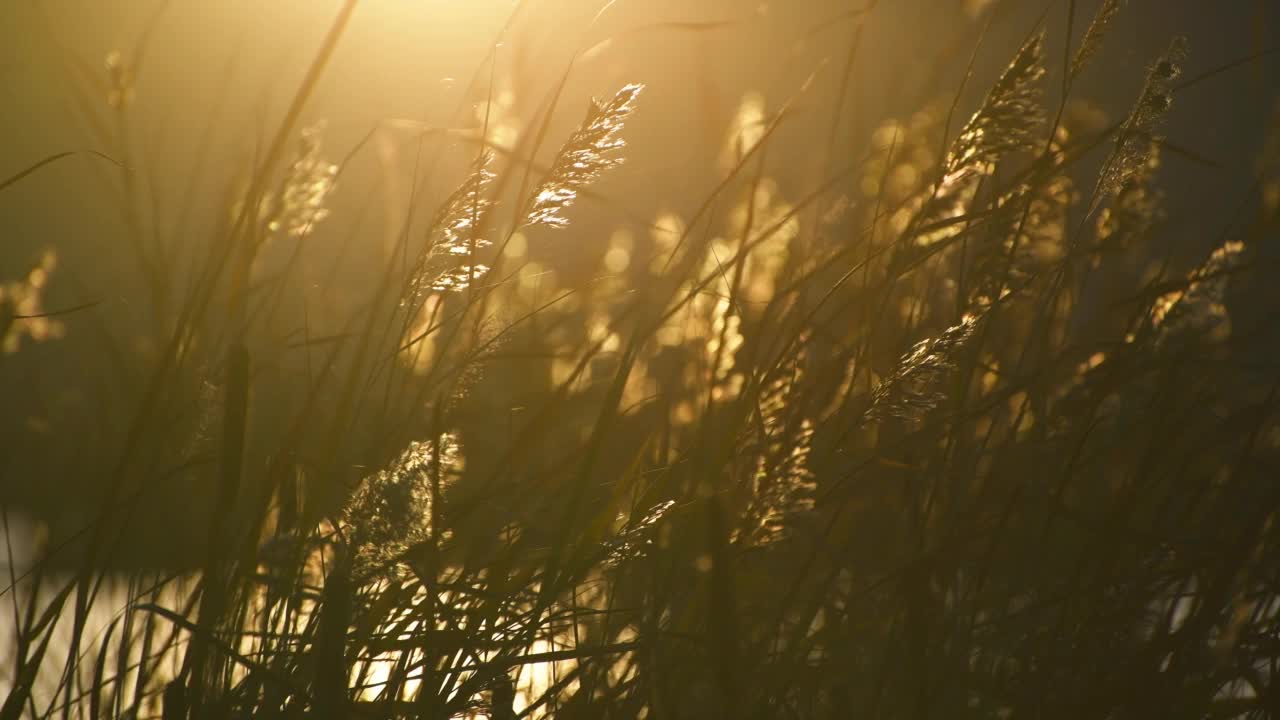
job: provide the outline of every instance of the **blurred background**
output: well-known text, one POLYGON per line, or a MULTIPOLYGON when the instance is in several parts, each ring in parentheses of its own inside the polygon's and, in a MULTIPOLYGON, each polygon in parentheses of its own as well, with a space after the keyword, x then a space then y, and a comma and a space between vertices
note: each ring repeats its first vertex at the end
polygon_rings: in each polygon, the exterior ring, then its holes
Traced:
MULTIPOLYGON (((615 0, 371 0, 360 4, 302 115, 303 126, 323 126, 323 155, 342 169, 329 203, 332 218, 311 234, 297 274, 307 305, 283 307, 276 325, 285 345, 305 322, 312 337, 338 332, 351 318, 402 230, 412 194, 435 204, 453 189, 473 156, 483 127, 494 146, 514 151, 534 133, 558 83, 566 83, 537 159, 541 162, 579 122, 590 97, 609 96, 625 83, 645 83, 644 99, 626 131, 630 162, 604 179, 576 208, 571 242, 548 232, 520 238, 523 252, 571 284, 588 280, 619 233, 642 244, 656 226, 690 215, 724 173, 738 134, 786 106, 789 115, 768 148, 767 168, 778 194, 794 199, 813 191, 820 177, 864 154, 876 129, 928 106, 945 110, 973 58, 973 79, 963 85, 957 118, 970 113, 1014 51, 1047 14, 1063 14, 1066 4, 1015 0, 615 0), (848 101, 833 115, 830 106, 844 84, 848 101), (854 42, 858 61, 843 75, 854 42)), ((169 267, 189 268, 234 213, 231 200, 244 186, 339 7, 334 0, 15 0, 0 7, 0 176, 7 177, 55 153, 74 152, 0 193, 0 285, 46 264, 43 311, 92 306, 50 319, 46 338, 0 357, 0 499, 12 513, 14 533, 57 544, 93 519, 106 472, 161 334, 134 242, 144 242, 169 267)), ((1261 57, 1203 83, 1179 98, 1165 130, 1173 145, 1164 169, 1171 219, 1163 241, 1186 259, 1203 257, 1245 193, 1276 104, 1280 7, 1268 0, 1131 0, 1111 30, 1094 72, 1082 80, 1069 111, 1080 125, 1100 127, 1125 116, 1150 64, 1178 33, 1189 37, 1188 77, 1257 53, 1261 57)), ((201 542, 209 493, 196 475, 146 494, 136 511, 145 517, 110 561, 122 565, 187 567, 201 542)), ((1076 36, 1099 2, 1080 0, 1076 36)), ((1061 58, 1062 38, 1049 32, 1048 58, 1061 58)), ((303 372, 297 358, 273 369, 282 374, 303 372)), ((841 193, 858 201, 856 178, 841 193)))

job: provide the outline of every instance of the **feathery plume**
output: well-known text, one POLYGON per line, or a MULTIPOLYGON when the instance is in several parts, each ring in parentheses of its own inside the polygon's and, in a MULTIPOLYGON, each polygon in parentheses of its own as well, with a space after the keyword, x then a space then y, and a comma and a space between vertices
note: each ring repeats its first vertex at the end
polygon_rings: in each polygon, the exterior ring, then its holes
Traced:
POLYGON ((396 461, 387 468, 367 478, 353 494, 343 511, 342 518, 352 559, 353 577, 358 580, 368 580, 396 570, 400 558, 413 546, 430 540, 432 532, 431 522, 433 505, 440 501, 432 493, 433 477, 439 472, 443 491, 445 471, 458 462, 458 446, 452 435, 444 434, 439 441, 439 468, 435 463, 436 450, 434 441, 410 443, 396 461))
POLYGON ((428 233, 428 242, 419 257, 410 280, 409 291, 402 305, 413 304, 429 291, 462 291, 490 269, 485 265, 473 262, 476 251, 492 244, 480 234, 486 217, 494 203, 484 195, 497 175, 489 169, 494 155, 486 151, 477 157, 471 171, 463 182, 443 203, 428 233))
POLYGON ((784 365, 779 376, 762 389, 759 401, 761 421, 759 435, 754 441, 755 466, 749 480, 750 499, 745 514, 743 531, 736 534, 735 540, 757 546, 769 545, 786 537, 788 519, 813 508, 816 483, 808 464, 814 430, 811 419, 786 413, 792 402, 792 396, 802 377, 801 358, 797 358, 784 365))
POLYGON ((1069 72, 1069 78, 1072 82, 1081 72, 1098 50, 1112 21, 1122 7, 1124 0, 1105 0, 1095 14, 1082 39, 1081 44, 1073 58, 1069 72))
POLYGON ((1135 167, 1127 180, 1117 191, 1113 203, 1099 212, 1096 227, 1096 235, 1100 243, 1104 243, 1116 249, 1128 247, 1149 233, 1165 216, 1163 209, 1163 194, 1152 182, 1160 165, 1160 150, 1157 143, 1149 141, 1150 147, 1146 151, 1146 160, 1141 166, 1135 167))
POLYGON ((866 417, 877 420, 893 417, 911 420, 917 420, 941 403, 946 398, 940 386, 950 372, 955 369, 955 356, 968 342, 975 332, 980 315, 969 315, 960 323, 947 329, 939 336, 919 342, 901 358, 896 369, 875 389, 866 417))
POLYGON ((1152 149, 1160 141, 1159 128, 1172 104, 1173 81, 1181 74, 1181 66, 1186 54, 1186 40, 1182 37, 1175 37, 1167 50, 1149 69, 1143 89, 1137 102, 1120 129, 1116 141, 1116 147, 1100 178, 1096 202, 1105 197, 1116 195, 1128 183, 1134 180, 1150 162, 1152 149))
POLYGON ((591 101, 585 120, 579 128, 560 150, 542 184, 534 195, 531 208, 525 219, 525 225, 545 225, 555 228, 563 228, 569 223, 563 212, 573 203, 581 189, 593 182, 605 171, 621 164, 622 160, 610 155, 626 144, 618 135, 627 116, 632 112, 635 99, 643 88, 643 84, 626 84, 608 102, 591 101))
POLYGON ((1220 328, 1229 318, 1223 302, 1229 274, 1241 264, 1245 244, 1238 241, 1229 241, 1215 249, 1204 263, 1189 274, 1187 288, 1163 294, 1157 299, 1152 308, 1151 321, 1157 333, 1156 342, 1160 344, 1175 336, 1191 332, 1212 333, 1220 328))
POLYGON ((1045 122, 1041 91, 1038 82, 1045 73, 1043 43, 1043 33, 1037 33, 1022 46, 989 93, 980 108, 969 120, 953 144, 945 165, 944 186, 969 175, 988 172, 991 165, 1006 154, 1031 147, 1035 139, 1035 132, 1045 122))

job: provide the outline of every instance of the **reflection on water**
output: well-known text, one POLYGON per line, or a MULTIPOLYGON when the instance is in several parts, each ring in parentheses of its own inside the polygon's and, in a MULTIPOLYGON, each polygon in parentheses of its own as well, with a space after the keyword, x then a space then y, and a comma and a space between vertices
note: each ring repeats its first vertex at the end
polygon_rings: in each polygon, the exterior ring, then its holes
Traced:
MULTIPOLYGON (((110 699, 111 716, 122 717, 137 704, 139 717, 159 716, 160 707, 152 684, 140 695, 133 681, 145 654, 149 673, 158 683, 176 676, 187 639, 166 622, 148 614, 129 610, 148 603, 170 608, 185 608, 196 584, 195 575, 168 576, 157 573, 96 575, 86 588, 86 609, 79 634, 76 629, 76 590, 76 575, 66 570, 40 572, 35 563, 46 551, 47 531, 39 523, 10 510, 4 567, 0 574, 5 588, 31 570, 2 597, 7 610, 0 615, 0 667, 19 669, 18 655, 30 658, 43 653, 40 670, 35 678, 24 717, 43 717, 48 711, 59 717, 68 704, 79 713, 94 684, 94 674, 100 665, 102 682, 111 686, 110 699), (51 627, 46 646, 44 638, 24 647, 20 642, 20 629, 51 627), (73 649, 76 659, 73 683, 63 681, 73 649), (48 616, 49 608, 61 609, 48 616)), ((7 671, 0 676, 0 696, 8 697, 17 678, 7 671)))
MULTIPOLYGON (((75 716, 85 712, 95 688, 103 688, 100 701, 113 717, 160 717, 165 684, 180 675, 192 635, 171 622, 170 613, 190 617, 200 590, 199 574, 171 575, 152 573, 100 575, 87 585, 86 609, 78 636, 76 628, 76 577, 67 571, 48 574, 33 573, 6 594, 11 608, 0 617, 0 647, 6 648, 0 666, 18 668, 17 656, 44 653, 24 716, 59 715, 69 706, 75 716), (46 646, 19 645, 19 629, 52 625, 46 646), (65 674, 72 651, 77 659, 70 683, 65 674), (58 613, 46 616, 49 607, 61 607, 58 613)), ((354 655, 348 682, 358 702, 388 701, 387 690, 394 684, 396 698, 414 698, 420 690, 422 670, 403 672, 422 637, 429 637, 411 611, 427 599, 420 587, 408 603, 371 631, 366 649, 354 655)), ((533 719, 553 713, 557 695, 577 691, 574 654, 576 629, 569 622, 548 637, 533 640, 510 662, 511 709, 533 719)), ((273 590, 266 584, 246 602, 249 611, 241 633, 232 643, 245 662, 234 667, 229 678, 234 686, 249 677, 248 664, 269 664, 271 653, 296 654, 296 643, 314 631, 317 611, 315 588, 301 592, 303 598, 289 614, 267 612, 273 590)), ((43 551, 43 530, 28 518, 10 513, 8 555, 13 560, 2 569, 8 579, 23 575, 43 551)), ((609 674, 619 680, 632 669, 629 652, 620 650, 609 674)), ((461 667, 479 668, 496 659, 498 652, 481 650, 461 667)), ((9 696, 16 678, 7 673, 0 677, 0 696, 9 696)), ((488 718, 486 706, 477 699, 479 709, 464 713, 464 718, 488 718)), ((386 594, 393 589, 385 580, 377 588, 386 594)), ((311 580, 320 568, 309 564, 311 580)), ((463 680, 475 674, 464 669, 463 680)), ((632 637, 623 633, 622 644, 632 637)))

